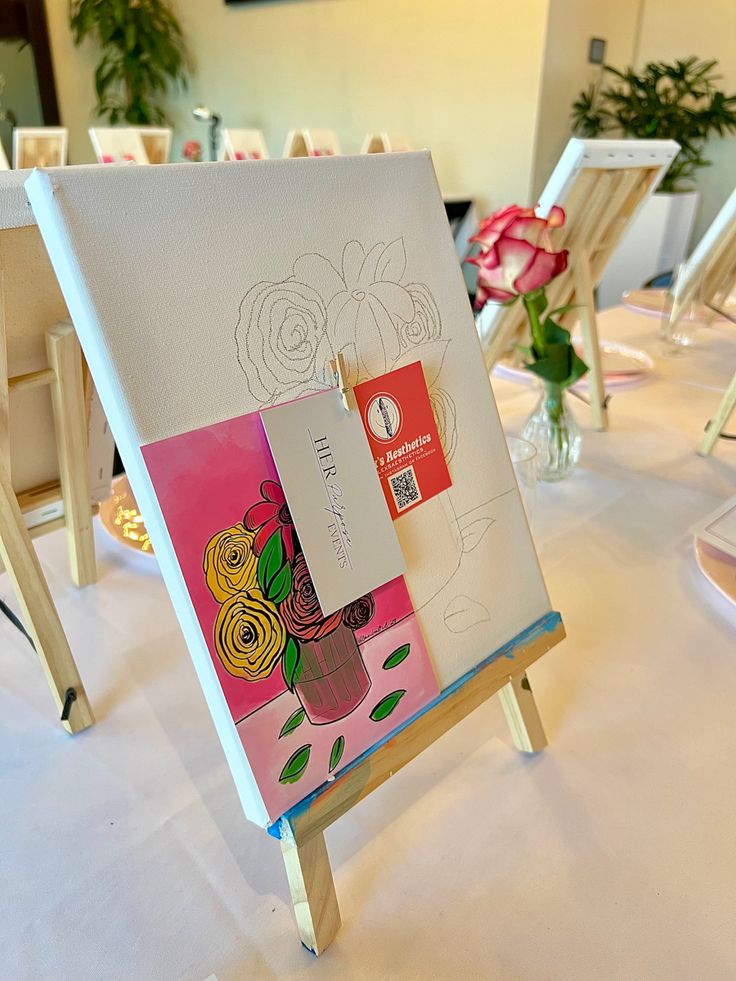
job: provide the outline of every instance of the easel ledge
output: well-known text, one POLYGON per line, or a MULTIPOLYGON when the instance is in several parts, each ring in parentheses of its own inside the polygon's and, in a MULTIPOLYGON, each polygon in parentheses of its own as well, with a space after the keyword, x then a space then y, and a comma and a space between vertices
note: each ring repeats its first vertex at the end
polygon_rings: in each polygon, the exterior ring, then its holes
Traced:
MULTIPOLYGON (((329 827, 338 818, 486 700, 509 683, 510 678, 523 673, 532 663, 565 638, 565 630, 559 612, 549 612, 452 684, 418 713, 344 768, 335 779, 324 784, 268 827, 269 834, 278 839, 293 840, 300 844, 329 827)), ((544 747, 527 745, 518 747, 530 752, 544 747)))
POLYGON ((490 697, 498 692, 516 747, 527 752, 536 752, 546 746, 546 738, 525 669, 565 637, 565 631, 559 612, 549 612, 445 690, 423 710, 341 771, 334 780, 323 785, 269 826, 268 832, 280 841, 301 941, 306 948, 317 955, 321 954, 334 938, 342 923, 323 832, 326 828, 490 697))

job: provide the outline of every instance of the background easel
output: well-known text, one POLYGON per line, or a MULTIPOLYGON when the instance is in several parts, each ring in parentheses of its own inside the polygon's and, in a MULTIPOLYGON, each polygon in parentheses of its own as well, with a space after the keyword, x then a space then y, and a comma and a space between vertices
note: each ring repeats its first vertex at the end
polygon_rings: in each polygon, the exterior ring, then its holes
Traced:
MULTIPOLYGON (((565 228, 554 230, 552 243, 555 250, 566 248, 570 250, 568 270, 547 287, 549 310, 573 305, 558 319, 569 330, 580 320, 585 359, 590 369, 590 401, 594 426, 601 430, 608 428, 607 405, 597 327, 594 290, 630 221, 658 184, 680 147, 673 141, 605 140, 570 139, 540 198, 538 214, 545 218, 555 204, 564 207, 566 214, 565 228)), ((518 303, 508 308, 489 304, 477 320, 489 372, 527 328, 523 309, 518 303)))
MULTIPOLYGON (((35 305, 25 305, 24 298, 31 296, 51 317, 65 308, 50 264, 21 188, 25 173, 17 172, 0 186, 0 347, 0 557, 8 573, 65 728, 73 733, 93 724, 93 716, 56 609, 31 541, 11 478, 11 404, 31 390, 50 388, 54 439, 58 456, 59 490, 64 504, 72 578, 79 587, 97 581, 87 454, 88 422, 81 351, 70 322, 38 324, 35 305), (13 374, 11 356, 27 364, 29 358, 37 364, 39 343, 46 351, 46 366, 13 374)), ((22 441, 29 456, 35 444, 22 428, 22 441)), ((50 486, 41 495, 48 499, 54 495, 50 486)), ((39 420, 23 418, 23 424, 39 420)))
POLYGON ((268 831, 280 841, 301 942, 315 954, 320 955, 333 940, 342 923, 324 836, 326 828, 494 694, 498 692, 515 745, 523 752, 536 752, 546 747, 547 741, 526 672, 530 665, 564 638, 565 632, 559 613, 550 613, 443 692, 420 717, 409 723, 391 738, 345 769, 335 781, 325 785, 285 814, 268 831))

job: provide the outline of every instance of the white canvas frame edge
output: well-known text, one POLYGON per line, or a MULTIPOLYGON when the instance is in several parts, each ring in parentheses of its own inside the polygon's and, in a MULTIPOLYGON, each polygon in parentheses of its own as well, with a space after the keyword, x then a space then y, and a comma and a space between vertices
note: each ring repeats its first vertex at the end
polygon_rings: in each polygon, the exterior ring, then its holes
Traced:
POLYGON ((674 300, 679 304, 684 303, 688 289, 697 282, 699 271, 710 258, 714 251, 718 249, 723 238, 728 232, 732 224, 736 223, 736 189, 735 187, 724 204, 706 230, 693 251, 686 261, 673 287, 674 300))
POLYGON ((18 158, 22 141, 26 139, 58 136, 61 140, 61 163, 57 166, 66 166, 68 161, 68 147, 69 133, 67 127, 15 127, 13 131, 13 169, 30 169, 18 167, 18 158))

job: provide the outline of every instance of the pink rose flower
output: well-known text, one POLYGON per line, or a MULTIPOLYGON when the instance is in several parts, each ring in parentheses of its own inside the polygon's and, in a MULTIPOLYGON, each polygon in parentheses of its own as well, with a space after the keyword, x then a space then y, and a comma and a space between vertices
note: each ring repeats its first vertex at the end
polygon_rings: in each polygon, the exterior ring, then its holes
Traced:
POLYGON ((481 254, 466 261, 479 267, 475 307, 480 310, 488 300, 504 303, 543 287, 567 268, 568 250, 551 250, 550 229, 564 225, 564 210, 555 205, 546 219, 537 217, 534 210, 511 206, 495 213, 482 221, 478 234, 471 239, 481 245, 481 254))

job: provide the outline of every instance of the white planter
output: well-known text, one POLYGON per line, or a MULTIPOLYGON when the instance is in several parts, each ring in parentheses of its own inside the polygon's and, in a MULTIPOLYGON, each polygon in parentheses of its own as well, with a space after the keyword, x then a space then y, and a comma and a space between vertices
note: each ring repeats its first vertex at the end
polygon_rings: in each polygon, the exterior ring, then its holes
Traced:
POLYGON ((658 274, 675 269, 687 256, 699 201, 698 192, 684 193, 656 193, 645 202, 610 260, 598 289, 598 305, 602 309, 620 304, 623 291, 636 289, 658 274))

